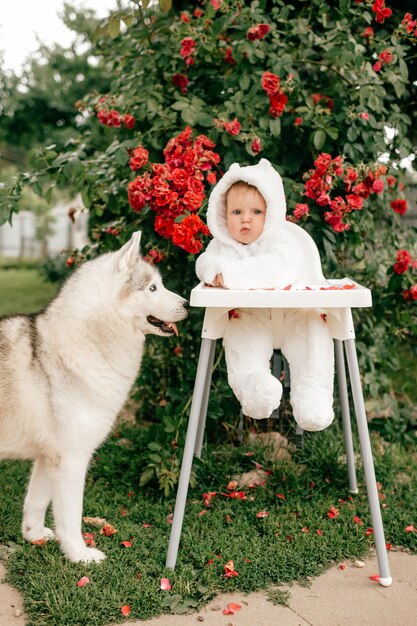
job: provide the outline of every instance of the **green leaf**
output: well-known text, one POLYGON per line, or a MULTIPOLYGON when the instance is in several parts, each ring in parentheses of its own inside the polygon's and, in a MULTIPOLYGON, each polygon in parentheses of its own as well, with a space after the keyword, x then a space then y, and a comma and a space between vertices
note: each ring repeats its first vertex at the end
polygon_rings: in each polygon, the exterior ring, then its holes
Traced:
POLYGON ((319 129, 313 134, 313 144, 317 151, 320 151, 325 143, 326 135, 324 131, 319 129))
POLYGON ((115 151, 114 155, 115 159, 118 164, 123 166, 127 164, 129 160, 129 155, 126 149, 120 147, 115 151))
POLYGON ((198 114, 195 110, 190 107, 187 109, 183 110, 181 116, 184 122, 192 126, 194 126, 197 120, 198 114))
POLYGON ((202 112, 198 114, 197 121, 201 126, 208 127, 212 127, 213 125, 213 119, 214 119, 212 115, 206 112, 202 112))
POLYGON ((356 128, 352 126, 349 128, 347 132, 347 137, 349 140, 349 141, 353 142, 357 139, 358 135, 358 132, 356 128))
POLYGON ((171 108, 174 110, 180 111, 184 110, 190 106, 189 102, 188 101, 181 100, 174 102, 171 106, 171 108))
POLYGON ((239 80, 239 85, 242 90, 246 91, 249 87, 250 83, 250 80, 249 75, 245 73, 245 74, 242 75, 239 80))
MULTIPOLYGON (((125 15, 127 16, 123 16, 122 19, 125 24, 127 28, 130 28, 132 25, 134 21, 134 17, 131 15, 125 15)), ((142 3, 145 9, 146 8, 144 5, 144 4, 142 1, 142 3)))
POLYGON ((269 120, 269 129, 273 137, 279 137, 281 133, 281 122, 280 118, 276 118, 269 120))
POLYGON ((83 187, 81 193, 82 200, 85 207, 88 208, 91 206, 91 198, 89 192, 89 187, 83 187))
POLYGON ((109 35, 112 39, 115 39, 120 33, 120 19, 118 18, 111 18, 107 27, 107 31, 109 35))
POLYGON ((403 59, 399 59, 399 65, 400 73, 403 79, 406 81, 408 80, 409 73, 408 71, 408 67, 404 60, 403 59))
POLYGON ((326 133, 330 138, 334 140, 338 138, 339 134, 339 130, 335 127, 326 127, 326 133))
POLYGON ((51 185, 45 194, 45 199, 48 204, 50 204, 52 199, 52 195, 54 190, 55 185, 51 185))
POLYGON ((153 477, 155 473, 155 469, 151 467, 147 467, 142 473, 140 477, 139 484, 142 487, 146 485, 153 477))
POLYGON ((159 0, 159 4, 160 8, 162 11, 167 12, 171 9, 172 5, 172 0, 159 0))

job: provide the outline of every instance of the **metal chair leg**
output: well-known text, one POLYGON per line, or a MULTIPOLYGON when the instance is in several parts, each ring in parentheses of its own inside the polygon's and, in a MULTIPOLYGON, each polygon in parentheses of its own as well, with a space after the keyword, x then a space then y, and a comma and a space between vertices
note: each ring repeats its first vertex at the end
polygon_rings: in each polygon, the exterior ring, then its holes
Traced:
POLYGON ((202 446, 204 437, 206 420, 208 403, 209 399, 212 375, 213 365, 215 353, 216 339, 211 341, 210 351, 207 368, 207 372, 204 383, 204 388, 202 400, 195 446, 194 455, 201 459, 202 446))
POLYGON ((197 369, 186 439, 176 500, 166 562, 166 568, 175 569, 176 562, 182 527, 190 478, 198 428, 204 396, 205 384, 209 369, 210 356, 212 355, 212 348, 213 340, 209 339, 203 338, 201 344, 199 359, 197 369))
POLYGON ((364 471, 370 509, 374 535, 377 558, 380 577, 380 584, 384 586, 390 586, 392 582, 389 566, 378 494, 368 427, 363 397, 355 343, 354 339, 349 339, 345 341, 345 346, 352 392, 358 429, 364 471))
POLYGON ((347 462, 348 478, 349 492, 357 495, 358 491, 355 464, 353 442, 352 435, 351 418, 350 414, 345 363, 343 349, 343 342, 340 340, 335 340, 335 355, 341 411, 343 431, 346 454, 347 462))

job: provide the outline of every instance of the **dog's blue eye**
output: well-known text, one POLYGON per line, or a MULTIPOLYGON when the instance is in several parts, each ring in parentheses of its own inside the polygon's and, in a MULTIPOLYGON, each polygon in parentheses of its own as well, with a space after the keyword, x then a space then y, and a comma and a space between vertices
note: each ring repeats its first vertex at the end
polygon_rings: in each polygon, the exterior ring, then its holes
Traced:
POLYGON ((149 289, 152 292, 157 290, 157 286, 154 284, 152 284, 149 289))

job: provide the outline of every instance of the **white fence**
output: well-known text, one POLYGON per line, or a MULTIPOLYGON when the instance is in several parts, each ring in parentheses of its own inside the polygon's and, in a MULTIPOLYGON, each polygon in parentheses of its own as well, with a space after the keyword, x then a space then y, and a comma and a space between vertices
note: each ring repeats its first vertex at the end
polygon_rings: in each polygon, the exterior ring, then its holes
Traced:
POLYGON ((41 258, 42 248, 51 256, 57 255, 65 249, 76 248, 81 248, 88 243, 87 231, 88 213, 77 211, 74 222, 68 217, 68 209, 79 206, 79 200, 71 202, 57 205, 52 209, 53 221, 51 228, 52 234, 47 237, 45 246, 36 236, 36 219, 32 212, 23 211, 13 216, 12 225, 7 223, 0 227, 0 257, 34 259, 41 258))

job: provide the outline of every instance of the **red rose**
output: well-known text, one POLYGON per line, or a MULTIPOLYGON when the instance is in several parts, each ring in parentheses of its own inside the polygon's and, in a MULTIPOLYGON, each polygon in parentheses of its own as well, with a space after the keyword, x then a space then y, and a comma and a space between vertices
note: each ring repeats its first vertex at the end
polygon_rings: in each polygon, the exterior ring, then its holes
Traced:
POLYGON ((365 199, 369 197, 370 193, 370 189, 362 182, 360 182, 352 188, 352 192, 355 194, 360 196, 365 199))
POLYGON ((189 23, 190 21, 190 17, 187 12, 182 12, 180 15, 180 19, 185 23, 189 23))
POLYGON ((376 21, 381 24, 384 23, 385 19, 391 16, 392 12, 392 10, 386 7, 385 6, 385 0, 377 0, 373 3, 372 7, 372 11, 376 13, 376 21))
POLYGON ((184 169, 178 168, 176 168, 172 170, 172 180, 175 186, 179 188, 182 188, 186 186, 188 181, 189 176, 188 175, 184 169))
POLYGON ((140 146, 133 150, 131 158, 129 163, 131 170, 136 171, 142 167, 148 162, 149 153, 144 147, 140 146))
POLYGON ((185 37, 181 42, 181 46, 180 53, 183 58, 186 58, 193 54, 195 50, 196 45, 196 41, 193 38, 189 37, 185 37))
POLYGON ((349 206, 353 209, 362 209, 363 205, 363 199, 359 195, 353 194, 348 194, 346 197, 347 202, 349 206))
POLYGON ((267 71, 262 74, 261 83, 262 87, 268 95, 273 95, 278 93, 279 89, 280 81, 280 77, 271 72, 267 71))
POLYGON ((389 187, 391 188, 391 187, 395 186, 396 182, 396 180, 394 176, 390 175, 387 178, 387 182, 389 187))
POLYGON ((173 230, 172 239, 173 243, 179 247, 190 253, 195 254, 202 249, 202 244, 201 240, 198 236, 199 234, 208 235, 209 231, 208 228, 197 215, 189 215, 184 218, 180 224, 176 223, 173 230))
POLYGON ((373 182, 372 189, 373 192, 378 194, 382 192, 384 189, 384 182, 380 179, 378 179, 373 182))
POLYGON ((365 28, 361 35, 363 37, 373 38, 374 36, 374 30, 372 27, 369 27, 365 28))
POLYGON ((231 65, 235 65, 236 64, 236 60, 233 58, 232 53, 232 48, 227 48, 225 52, 225 55, 223 59, 224 61, 225 62, 231 65))
POLYGON ((254 154, 258 154, 262 149, 262 146, 261 141, 259 137, 255 137, 252 142, 251 145, 251 149, 254 154))
POLYGON ((179 88, 183 94, 187 93, 187 87, 189 83, 187 76, 177 73, 172 76, 172 80, 173 84, 179 88))
POLYGON ((305 215, 309 215, 309 208, 307 204, 297 203, 293 213, 295 218, 298 219, 305 215))
POLYGON ((401 215, 404 215, 407 210, 407 204, 406 200, 402 199, 398 199, 391 201, 390 205, 395 212, 401 215))
POLYGON ((195 193, 191 191, 188 191, 184 194, 183 201, 188 210, 192 211, 197 210, 200 208, 205 196, 204 197, 204 193, 195 193))
POLYGON ((344 223, 341 216, 335 213, 331 212, 325 212, 324 215, 326 221, 331 227, 335 232, 342 232, 351 229, 349 225, 344 223))
POLYGON ((314 164, 317 170, 317 173, 322 175, 327 171, 330 166, 332 159, 331 155, 330 155, 326 153, 321 153, 314 162, 314 164))
POLYGON ((270 26, 266 24, 258 24, 249 28, 247 32, 246 37, 249 41, 253 41, 257 39, 261 39, 265 37, 268 33, 270 30, 270 26))
POLYGON ((145 174, 144 176, 137 177, 135 180, 130 182, 128 186, 128 200, 130 205, 135 212, 139 212, 147 204, 151 197, 150 190, 150 186, 151 184, 149 175, 145 174))
POLYGON ((301 117, 297 117, 294 122, 295 125, 297 126, 301 125, 303 121, 301 117))
POLYGON ((398 250, 396 254, 396 262, 393 266, 394 272, 398 274, 402 274, 406 272, 409 267, 411 262, 412 262, 412 258, 408 251, 403 249, 404 250, 398 250))
POLYGON ((135 117, 129 114, 125 114, 123 117, 123 121, 127 129, 133 129, 135 124, 135 117))
POLYGON ((216 184, 217 180, 217 177, 215 172, 209 172, 207 175, 206 179, 208 183, 212 184, 216 184))
POLYGON ((109 120, 108 125, 116 127, 120 127, 121 125, 121 120, 119 112, 113 109, 108 112, 109 118, 109 120))
POLYGON ((269 96, 270 102, 270 107, 269 112, 271 116, 275 118, 280 116, 284 112, 285 106, 288 101, 288 98, 285 93, 281 91, 281 92, 269 96))
POLYGON ((224 122, 224 126, 225 130, 231 134, 231 135, 236 136, 240 133, 241 128, 241 124, 239 122, 237 118, 236 118, 231 122, 224 122))
POLYGON ((378 55, 378 57, 382 63, 387 64, 388 64, 392 61, 393 57, 393 55, 388 48, 378 55))
POLYGON ((330 206, 332 210, 339 213, 340 214, 345 211, 349 209, 345 201, 342 196, 337 196, 330 202, 330 206))
POLYGON ((174 231, 174 219, 163 215, 159 213, 156 216, 154 224, 155 230, 159 234, 167 239, 171 238, 174 231))

